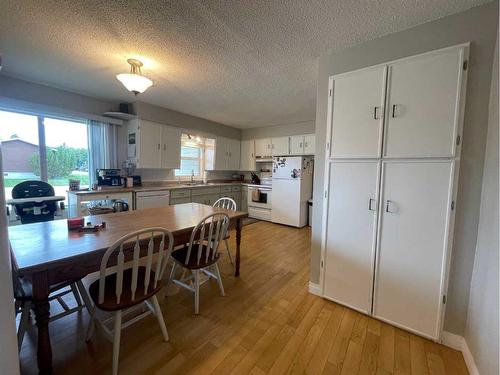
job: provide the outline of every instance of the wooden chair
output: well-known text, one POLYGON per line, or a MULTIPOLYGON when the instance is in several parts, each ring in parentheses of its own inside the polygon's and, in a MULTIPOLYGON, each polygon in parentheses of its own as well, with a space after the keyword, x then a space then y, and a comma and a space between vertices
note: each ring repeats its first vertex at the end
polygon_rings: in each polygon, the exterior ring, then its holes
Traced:
MULTIPOLYGON (((32 286, 30 282, 24 278, 19 276, 17 265, 13 260, 12 251, 11 253, 12 274, 15 304, 15 315, 21 314, 19 325, 17 330, 18 350, 21 349, 25 334, 30 326, 31 311, 33 304, 32 286)), ((73 281, 51 285, 50 288, 49 302, 56 300, 62 307, 64 311, 60 313, 51 316, 49 321, 54 321, 72 313, 82 310, 84 306, 78 291, 84 288, 81 280, 73 280, 73 281), (62 297, 72 292, 77 304, 77 307, 69 307, 62 297)), ((87 302, 84 304, 88 307, 87 302)))
MULTIPOLYGON (((237 210, 237 205, 235 201, 231 198, 227 197, 223 197, 219 199, 213 204, 213 206, 230 210, 235 211, 237 210)), ((227 235, 225 236, 224 241, 227 253, 230 261, 234 268, 234 265, 231 254, 228 241, 230 237, 229 231, 227 231, 227 235)))
POLYGON ((94 303, 86 338, 88 342, 93 334, 95 324, 101 328, 106 337, 113 342, 113 375, 118 373, 118 365, 121 330, 151 314, 155 314, 165 342, 169 339, 163 316, 156 295, 162 287, 161 280, 173 246, 173 237, 171 232, 162 228, 155 227, 136 231, 120 238, 107 250, 102 259, 100 267, 100 277, 89 286, 89 293, 94 303), (123 316, 145 305, 147 310, 123 323, 122 322, 123 316), (131 252, 132 266, 124 270, 125 260, 125 253, 131 252), (116 254, 116 269, 108 269, 108 263, 112 254, 114 259, 116 254), (112 317, 97 317, 104 312, 113 312, 112 317), (153 265, 155 251, 155 244, 158 245, 156 264, 153 265), (114 319, 113 330, 105 325, 114 319), (146 251, 146 257, 140 257, 141 248, 146 251), (147 266, 140 266, 140 260, 147 266))
POLYGON ((229 225, 229 216, 221 212, 208 215, 200 221, 194 229, 191 235, 189 244, 182 248, 171 253, 171 257, 174 262, 170 274, 169 281, 187 289, 194 293, 194 306, 195 314, 199 314, 199 291, 200 285, 212 278, 216 280, 220 289, 221 296, 225 295, 222 281, 217 262, 220 257, 218 250, 219 245, 226 235, 229 225), (186 277, 179 279, 174 278, 177 266, 181 266, 186 270, 192 273, 186 277), (200 273, 205 274, 208 278, 200 282, 200 273))

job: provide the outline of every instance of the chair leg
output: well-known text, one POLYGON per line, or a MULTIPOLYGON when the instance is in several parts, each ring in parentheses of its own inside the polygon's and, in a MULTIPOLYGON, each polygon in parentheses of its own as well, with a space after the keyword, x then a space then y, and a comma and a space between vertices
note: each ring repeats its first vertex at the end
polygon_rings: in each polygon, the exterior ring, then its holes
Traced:
POLYGON ((76 284, 77 288, 85 306, 86 307, 89 314, 92 315, 92 303, 83 283, 80 279, 79 281, 76 282, 76 284))
POLYGON ((71 289, 74 297, 76 301, 78 306, 80 307, 82 306, 82 302, 80 294, 78 291, 77 286, 76 288, 76 283, 72 283, 70 286, 71 289))
POLYGON ((23 340, 28 327, 28 322, 30 314, 31 306, 31 301, 27 301, 22 304, 22 306, 20 322, 17 334, 18 346, 18 350, 20 351, 22 346, 23 340))
POLYGON ((115 313, 114 331, 113 346, 113 369, 112 371, 113 375, 117 375, 118 371, 119 352, 120 348, 121 326, 122 311, 120 310, 115 313))
POLYGON ((224 239, 225 245, 229 259, 231 264, 234 266, 234 265, 231 254, 229 246, 228 239, 224 239))
POLYGON ((176 264, 177 263, 173 262, 169 277, 167 285, 171 283, 174 278, 175 274, 176 266, 176 264))
POLYGON ((88 342, 92 338, 95 328, 95 318, 94 313, 95 315, 95 309, 92 309, 91 313, 90 311, 90 318, 87 330, 85 341, 88 342))
POLYGON ((162 332, 163 336, 165 342, 169 341, 169 337, 168 334, 160 307, 156 295, 153 295, 151 299, 155 312, 156 316, 162 332))
POLYGON ((195 314, 198 315, 199 313, 199 289, 200 283, 199 274, 199 270, 195 270, 194 273, 194 287, 195 291, 194 295, 195 299, 195 314))
POLYGON ((225 296, 224 288, 223 286, 222 279, 220 273, 219 268, 217 263, 216 262, 214 266, 216 277, 217 275, 217 282, 219 286, 221 295, 224 296, 225 296))

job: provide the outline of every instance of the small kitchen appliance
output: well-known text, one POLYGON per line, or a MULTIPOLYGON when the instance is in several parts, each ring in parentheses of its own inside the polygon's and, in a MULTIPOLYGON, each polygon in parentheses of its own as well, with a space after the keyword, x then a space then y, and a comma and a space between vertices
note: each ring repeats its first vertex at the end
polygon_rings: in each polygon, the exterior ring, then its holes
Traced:
POLYGON ((117 187, 123 185, 123 179, 120 175, 120 169, 97 169, 96 172, 97 178, 97 182, 98 186, 110 186, 117 187))

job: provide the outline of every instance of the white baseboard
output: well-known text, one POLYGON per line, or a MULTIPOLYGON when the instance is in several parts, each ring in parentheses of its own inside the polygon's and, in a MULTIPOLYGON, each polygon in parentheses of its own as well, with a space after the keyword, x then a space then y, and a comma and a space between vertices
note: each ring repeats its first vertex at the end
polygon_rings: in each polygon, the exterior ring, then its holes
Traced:
POLYGON ((321 296, 322 296, 321 289, 320 285, 315 283, 312 283, 310 280, 309 282, 309 292, 314 295, 321 296))
POLYGON ((449 332, 443 331, 442 336, 442 344, 454 349, 462 352, 466 365, 470 375, 480 375, 476 365, 472 354, 470 350, 464 337, 454 334, 449 332))

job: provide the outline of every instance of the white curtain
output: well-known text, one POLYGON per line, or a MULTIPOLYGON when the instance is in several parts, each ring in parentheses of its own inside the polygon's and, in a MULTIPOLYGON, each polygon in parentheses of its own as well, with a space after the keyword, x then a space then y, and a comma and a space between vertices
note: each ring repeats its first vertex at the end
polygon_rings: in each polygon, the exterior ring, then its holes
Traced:
POLYGON ((117 151, 116 153, 117 132, 116 125, 101 122, 93 120, 88 120, 87 123, 88 129, 89 161, 89 171, 90 183, 92 184, 97 182, 96 169, 109 168, 117 168, 117 151))

